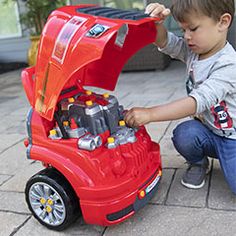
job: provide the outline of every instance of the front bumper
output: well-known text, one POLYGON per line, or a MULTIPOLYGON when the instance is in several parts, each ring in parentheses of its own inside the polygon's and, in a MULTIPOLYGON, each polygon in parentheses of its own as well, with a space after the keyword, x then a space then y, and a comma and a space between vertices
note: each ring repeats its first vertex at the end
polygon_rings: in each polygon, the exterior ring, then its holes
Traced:
POLYGON ((149 179, 142 184, 138 189, 126 193, 121 197, 116 198, 116 196, 112 199, 104 201, 95 202, 88 202, 81 200, 80 202, 81 208, 85 222, 92 224, 107 226, 113 225, 121 222, 132 216, 136 212, 147 204, 149 201, 155 194, 158 189, 159 184, 161 177, 161 169, 156 169, 149 179), (139 194, 143 189, 146 193, 144 197, 140 198, 139 194))

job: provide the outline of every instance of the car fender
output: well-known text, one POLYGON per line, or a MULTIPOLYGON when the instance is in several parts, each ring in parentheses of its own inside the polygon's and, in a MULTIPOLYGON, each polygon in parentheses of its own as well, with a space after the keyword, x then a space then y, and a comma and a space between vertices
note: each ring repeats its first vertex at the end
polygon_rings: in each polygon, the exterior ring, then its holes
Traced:
POLYGON ((44 165, 48 165, 53 167, 59 171, 67 180, 75 191, 78 197, 80 197, 80 192, 81 188, 91 186, 95 185, 94 184, 90 177, 78 166, 73 164, 73 163, 69 158, 65 158, 65 157, 57 153, 51 151, 43 147, 32 145, 30 151, 29 156, 30 154, 30 159, 41 161, 44 165))

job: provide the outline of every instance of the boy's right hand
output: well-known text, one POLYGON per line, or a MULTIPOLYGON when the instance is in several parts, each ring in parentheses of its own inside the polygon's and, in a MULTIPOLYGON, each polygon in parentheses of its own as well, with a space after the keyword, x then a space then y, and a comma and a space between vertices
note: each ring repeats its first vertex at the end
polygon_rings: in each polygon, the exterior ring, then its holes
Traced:
POLYGON ((159 23, 163 23, 165 19, 166 19, 168 15, 169 16, 171 12, 169 8, 167 8, 163 5, 158 3, 152 3, 148 5, 145 10, 145 13, 150 15, 152 17, 156 17, 160 19, 159 23))

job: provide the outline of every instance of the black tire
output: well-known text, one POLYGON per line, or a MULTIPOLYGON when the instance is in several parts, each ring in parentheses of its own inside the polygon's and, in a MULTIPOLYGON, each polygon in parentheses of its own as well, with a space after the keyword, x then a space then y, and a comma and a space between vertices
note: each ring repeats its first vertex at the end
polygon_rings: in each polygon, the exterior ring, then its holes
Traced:
POLYGON ((79 205, 79 200, 76 195, 74 191, 68 182, 62 174, 53 168, 46 168, 33 176, 29 179, 26 185, 25 192, 26 201, 30 210, 36 219, 43 225, 50 229, 58 231, 62 231, 78 218, 82 214, 79 205))

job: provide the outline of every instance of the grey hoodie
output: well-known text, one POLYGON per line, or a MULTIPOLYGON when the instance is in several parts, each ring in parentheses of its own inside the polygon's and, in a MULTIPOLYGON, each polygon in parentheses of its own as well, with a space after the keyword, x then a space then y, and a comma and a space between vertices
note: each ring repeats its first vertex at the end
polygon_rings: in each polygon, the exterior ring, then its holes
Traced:
POLYGON ((198 60, 198 54, 193 53, 186 43, 184 39, 175 35, 172 33, 168 32, 168 41, 165 48, 159 49, 160 51, 169 55, 186 63, 187 67, 186 87, 188 95, 192 97, 196 100, 197 106, 196 114, 208 128, 218 135, 233 139, 236 139, 236 53, 233 47, 227 42, 225 47, 207 59, 198 60))

